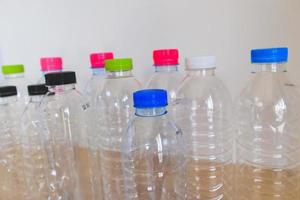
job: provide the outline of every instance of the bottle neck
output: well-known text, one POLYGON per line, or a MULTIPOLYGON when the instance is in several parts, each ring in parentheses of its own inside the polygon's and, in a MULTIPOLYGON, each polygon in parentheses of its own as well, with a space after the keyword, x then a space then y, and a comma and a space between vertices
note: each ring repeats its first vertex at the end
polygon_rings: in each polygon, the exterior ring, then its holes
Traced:
POLYGON ((167 111, 166 107, 161 107, 157 108, 136 108, 135 115, 143 117, 152 117, 159 116, 163 115, 167 113, 167 111))
POLYGON ((30 102, 35 103, 40 103, 44 95, 33 95, 35 96, 30 96, 30 102))
POLYGON ((155 66, 155 72, 167 72, 178 71, 178 65, 166 65, 162 66, 155 66))
POLYGON ((49 92, 57 94, 59 93, 63 93, 67 91, 74 90, 75 88, 75 84, 65 84, 67 85, 62 85, 50 86, 49 88, 49 92))
POLYGON ((287 72, 286 66, 285 63, 261 63, 263 64, 258 64, 254 65, 254 67, 252 71, 252 73, 283 73, 287 72))
POLYGON ((8 97, 4 97, 0 98, 0 105, 2 105, 12 103, 17 102, 18 97, 16 96, 10 96, 8 97))
POLYGON ((14 74, 8 74, 4 75, 4 78, 7 79, 22 78, 24 78, 24 73, 18 73, 14 74))
POLYGON ((103 75, 105 74, 105 68, 91 68, 93 77, 94 76, 103 75))
POLYGON ((51 73, 62 72, 62 70, 49 70, 47 71, 42 71, 42 74, 45 75, 51 73))
POLYGON ((188 69, 186 70, 188 75, 193 76, 197 76, 208 77, 215 76, 215 68, 211 68, 209 69, 188 69))
POLYGON ((128 77, 132 76, 132 71, 130 70, 128 71, 123 71, 109 72, 107 73, 107 77, 110 78, 117 78, 128 77))

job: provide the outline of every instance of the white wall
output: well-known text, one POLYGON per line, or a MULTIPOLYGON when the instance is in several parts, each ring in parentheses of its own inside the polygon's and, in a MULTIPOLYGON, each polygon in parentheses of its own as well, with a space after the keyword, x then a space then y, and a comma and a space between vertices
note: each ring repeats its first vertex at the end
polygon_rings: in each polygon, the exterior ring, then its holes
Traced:
POLYGON ((180 49, 181 57, 197 55, 216 55, 218 59, 218 76, 226 82, 234 97, 249 78, 250 74, 249 52, 251 48, 282 46, 288 46, 290 50, 290 62, 289 67, 291 79, 300 85, 300 64, 300 0, 294 0, 0 0, 0 39, 1 59, 3 63, 25 63, 27 70, 27 75, 33 80, 39 77, 39 57, 58 55, 63 56, 66 69, 77 70, 81 83, 89 76, 88 59, 89 52, 100 51, 114 51, 118 57, 134 57, 135 73, 141 81, 145 82, 153 71, 152 64, 152 49, 160 48, 176 47, 180 49))

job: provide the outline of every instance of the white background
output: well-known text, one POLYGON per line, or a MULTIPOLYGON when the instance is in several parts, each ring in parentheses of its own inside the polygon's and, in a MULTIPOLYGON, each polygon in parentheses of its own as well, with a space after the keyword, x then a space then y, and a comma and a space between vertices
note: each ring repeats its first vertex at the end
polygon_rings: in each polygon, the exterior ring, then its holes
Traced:
POLYGON ((0 0, 0 36, 1 62, 6 64, 23 63, 26 67, 26 75, 32 80, 37 80, 40 75, 39 66, 39 57, 44 56, 63 56, 65 68, 71 70, 76 70, 81 84, 90 77, 89 62, 89 53, 100 51, 114 51, 117 57, 134 57, 134 72, 140 81, 146 82, 153 72, 152 61, 152 50, 158 48, 179 48, 181 55, 181 64, 185 56, 206 55, 216 55, 218 60, 218 75, 225 83, 235 97, 249 79, 251 68, 249 54, 251 48, 283 46, 288 46, 290 50, 289 74, 294 83, 300 84, 300 19, 300 0, 295 0, 0 0))

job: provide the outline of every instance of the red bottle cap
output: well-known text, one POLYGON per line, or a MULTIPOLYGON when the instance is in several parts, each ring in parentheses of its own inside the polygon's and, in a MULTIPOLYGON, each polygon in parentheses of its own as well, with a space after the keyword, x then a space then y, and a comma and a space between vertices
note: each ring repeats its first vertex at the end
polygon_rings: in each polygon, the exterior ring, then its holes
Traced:
POLYGON ((174 65, 178 65, 179 63, 179 53, 178 49, 163 49, 159 50, 154 50, 153 53, 153 57, 154 65, 157 66, 163 66, 174 65))
POLYGON ((63 69, 63 62, 61 57, 44 57, 40 59, 41 71, 43 72, 54 71, 58 71, 63 69))
POLYGON ((91 68, 104 68, 105 64, 105 60, 113 59, 114 57, 112 52, 105 52, 103 53, 94 53, 90 54, 90 60, 91 68))

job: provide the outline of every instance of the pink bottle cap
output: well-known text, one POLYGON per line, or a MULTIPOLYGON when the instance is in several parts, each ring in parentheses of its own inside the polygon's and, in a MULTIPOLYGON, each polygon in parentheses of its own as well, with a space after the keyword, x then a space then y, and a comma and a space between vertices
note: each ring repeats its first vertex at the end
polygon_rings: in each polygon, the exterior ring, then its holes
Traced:
POLYGON ((163 49, 159 50, 155 50, 153 51, 153 55, 154 65, 157 66, 177 65, 179 64, 179 53, 178 49, 163 49))
POLYGON ((40 59, 41 70, 42 72, 53 71, 58 71, 63 69, 63 62, 61 57, 44 57, 40 59))
POLYGON ((112 52, 105 52, 103 53, 94 53, 90 54, 90 60, 91 68, 104 68, 105 64, 105 60, 113 59, 114 57, 112 52))

